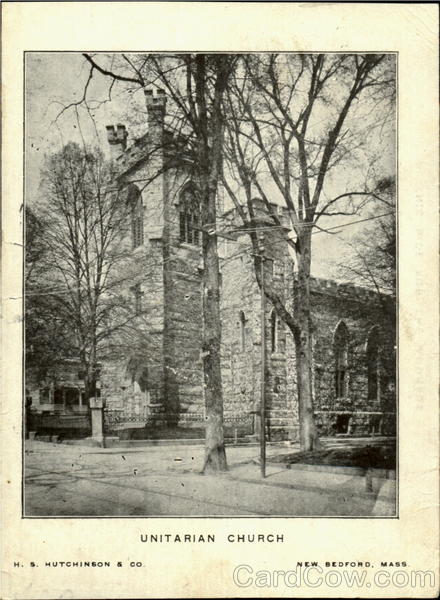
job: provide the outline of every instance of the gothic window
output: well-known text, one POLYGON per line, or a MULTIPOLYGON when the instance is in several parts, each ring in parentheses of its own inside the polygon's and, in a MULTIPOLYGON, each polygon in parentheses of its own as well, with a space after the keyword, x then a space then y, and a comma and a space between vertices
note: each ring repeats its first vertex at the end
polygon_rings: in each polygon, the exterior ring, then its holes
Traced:
POLYGON ((380 353, 379 334, 379 330, 377 326, 374 326, 370 331, 368 335, 366 346, 367 373, 368 383, 368 400, 375 400, 379 399, 379 393, 380 383, 379 379, 380 375, 380 353))
POLYGON ((138 188, 134 185, 130 185, 128 192, 128 197, 131 213, 132 246, 133 250, 134 249, 142 245, 144 241, 143 206, 142 197, 138 188))
POLYGON ((271 311, 270 318, 270 323, 271 345, 271 350, 273 353, 277 352, 278 348, 278 321, 276 313, 274 309, 271 311))
MULTIPOLYGON (((128 361, 125 374, 126 380, 130 382, 128 386, 129 392, 135 395, 142 395, 144 403, 146 402, 149 394, 148 387, 149 381, 148 372, 148 368, 143 357, 132 355, 128 361)), ((140 408, 138 404, 138 410, 140 408)))
POLYGON ((336 398, 347 397, 348 377, 348 330, 346 324, 342 321, 340 321, 336 328, 334 335, 334 347, 335 369, 335 392, 336 398))
POLYGON ((135 314, 137 315, 141 314, 142 310, 142 299, 143 293, 140 284, 137 284, 131 288, 132 296, 133 294, 134 308, 135 314))
POLYGON ((241 351, 244 351, 246 346, 246 331, 245 329, 246 319, 245 315, 243 311, 240 311, 239 317, 240 329, 240 347, 241 351))
POLYGON ((199 207, 194 190, 188 185, 181 194, 179 204, 179 236, 180 242, 184 242, 198 246, 200 243, 200 214, 199 207))

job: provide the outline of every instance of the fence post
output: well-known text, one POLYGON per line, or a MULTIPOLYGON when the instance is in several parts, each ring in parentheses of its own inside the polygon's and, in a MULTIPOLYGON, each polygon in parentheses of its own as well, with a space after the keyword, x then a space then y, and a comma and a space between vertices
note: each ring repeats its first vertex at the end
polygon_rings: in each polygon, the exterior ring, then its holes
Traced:
POLYGON ((98 443, 99 446, 104 447, 105 445, 104 437, 103 418, 104 401, 100 398, 92 397, 89 399, 89 403, 91 412, 92 434, 92 440, 98 443))

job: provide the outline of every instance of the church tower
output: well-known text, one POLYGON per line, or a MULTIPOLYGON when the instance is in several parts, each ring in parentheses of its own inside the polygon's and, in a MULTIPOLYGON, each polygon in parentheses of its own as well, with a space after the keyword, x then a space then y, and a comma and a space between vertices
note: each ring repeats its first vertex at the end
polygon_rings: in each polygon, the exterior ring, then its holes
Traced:
POLYGON ((200 356, 202 315, 201 308, 201 236, 198 200, 188 165, 176 152, 176 139, 166 126, 165 118, 167 98, 162 90, 147 90, 145 94, 148 119, 148 129, 146 134, 127 147, 127 133, 122 125, 107 127, 108 139, 118 174, 118 186, 130 208, 131 226, 127 229, 131 251, 129 271, 126 275, 127 301, 133 304, 132 338, 125 356, 115 360, 111 374, 107 371, 107 406, 128 414, 134 424, 137 417, 140 424, 144 417, 151 424, 165 424, 169 426, 200 426, 203 418, 203 392, 200 356))

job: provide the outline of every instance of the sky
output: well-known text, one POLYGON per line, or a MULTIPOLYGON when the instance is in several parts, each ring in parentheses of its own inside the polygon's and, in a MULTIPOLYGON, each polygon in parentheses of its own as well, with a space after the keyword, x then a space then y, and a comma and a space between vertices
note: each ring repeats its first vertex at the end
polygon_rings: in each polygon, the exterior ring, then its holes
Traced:
MULTIPOLYGON (((91 108, 92 120, 83 107, 63 109, 82 98, 89 71, 88 65, 81 53, 26 53, 25 102, 26 201, 32 203, 41 192, 39 184, 40 172, 45 156, 57 151, 70 141, 100 146, 108 156, 108 144, 106 138, 106 125, 127 123, 129 138, 137 137, 146 132, 146 112, 142 90, 128 95, 122 86, 115 86, 109 101, 109 80, 96 71, 88 89, 88 97, 91 108), (133 114, 137 115, 133 124, 133 114)), ((352 251, 348 244, 366 225, 362 223, 345 226, 349 223, 362 218, 365 214, 358 217, 334 217, 321 224, 326 227, 339 227, 334 235, 317 232, 313 239, 313 250, 312 273, 315 277, 338 278, 337 267, 352 251)), ((390 127, 384 134, 382 130, 374 141, 384 173, 393 174, 395 166, 395 151, 394 128, 390 127)), ((337 180, 331 183, 336 193, 345 189, 343 180, 337 180)), ((346 172, 347 180, 353 174, 346 172)), ((372 221, 367 226, 371 227, 372 221)))

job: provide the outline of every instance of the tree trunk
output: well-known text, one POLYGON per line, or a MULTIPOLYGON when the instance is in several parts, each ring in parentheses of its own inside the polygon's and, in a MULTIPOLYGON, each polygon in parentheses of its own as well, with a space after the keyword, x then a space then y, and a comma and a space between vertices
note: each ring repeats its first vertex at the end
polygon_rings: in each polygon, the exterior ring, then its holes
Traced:
POLYGON ((205 433, 205 457, 203 471, 219 472, 227 469, 223 427, 223 402, 220 355, 221 345, 220 291, 219 264, 217 246, 217 235, 208 233, 216 222, 216 199, 222 152, 223 132, 220 108, 221 92, 225 84, 221 67, 223 58, 219 58, 217 77, 212 112, 209 122, 206 104, 207 90, 206 55, 196 55, 196 93, 199 117, 198 122, 198 178, 201 195, 202 246, 204 267, 202 281, 203 329, 202 346, 206 428, 205 433))
MULTIPOLYGON (((220 357, 221 343, 220 296, 219 266, 216 236, 203 232, 203 246, 204 268, 202 282, 203 306, 203 339, 202 343, 206 422, 205 445, 205 460, 203 470, 224 471, 227 467, 224 441, 223 424, 223 404, 220 357)), ((208 210, 202 210, 202 218, 205 223, 215 223, 215 190, 208 190, 208 210)))
POLYGON ((203 471, 224 471, 227 467, 224 441, 223 422, 223 403, 220 356, 221 342, 220 297, 219 264, 217 248, 217 235, 210 235, 205 229, 208 225, 216 222, 216 182, 209 177, 210 166, 205 157, 200 164, 206 166, 200 177, 202 185, 202 201, 203 255, 204 267, 202 281, 203 315, 203 333, 202 346, 206 427, 205 434, 205 458, 203 471))
POLYGON ((311 254, 311 247, 310 232, 306 232, 300 239, 298 258, 298 279, 296 283, 294 296, 295 310, 299 330, 295 337, 296 364, 300 436, 300 444, 302 452, 319 448, 320 444, 314 416, 312 378, 312 358, 313 354, 311 330, 310 272, 311 254))
POLYGON ((302 329, 301 333, 295 341, 298 399, 300 434, 300 445, 302 451, 307 451, 319 448, 319 439, 314 417, 311 368, 309 356, 311 351, 311 339, 308 331, 302 329))

